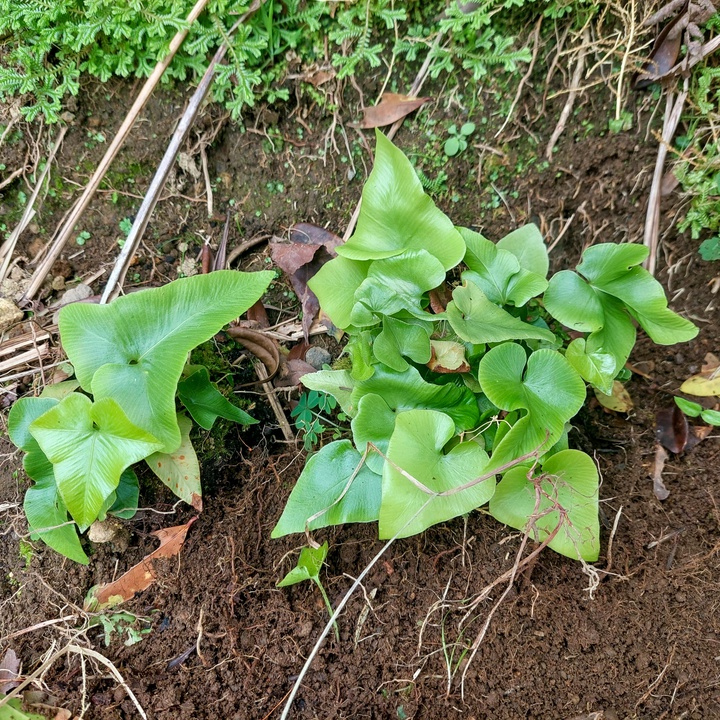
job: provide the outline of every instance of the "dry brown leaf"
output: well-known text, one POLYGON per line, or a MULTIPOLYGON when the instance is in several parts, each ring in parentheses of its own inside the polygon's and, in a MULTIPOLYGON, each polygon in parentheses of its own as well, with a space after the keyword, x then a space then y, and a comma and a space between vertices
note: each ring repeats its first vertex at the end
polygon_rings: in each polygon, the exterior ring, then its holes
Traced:
POLYGON ((14 650, 8 649, 0 662, 0 694, 6 694, 20 683, 18 679, 20 669, 20 663, 14 650))
POLYGON ((315 275, 324 264, 336 255, 335 248, 343 242, 340 237, 325 229, 306 223, 298 223, 290 228, 290 242, 285 242, 278 238, 273 238, 270 245, 273 262, 288 275, 303 310, 302 327, 306 341, 308 338, 310 329, 319 309, 319 304, 315 295, 306 284, 315 275))
POLYGON ((632 84, 633 90, 641 90, 650 86, 667 75, 674 66, 679 55, 682 43, 682 33, 673 31, 684 17, 687 10, 687 4, 674 20, 667 25, 657 37, 648 59, 638 73, 633 77, 632 84))
POLYGON ((686 416, 675 403, 671 407, 663 408, 656 413, 656 438, 659 443, 672 453, 681 453, 688 446, 689 428, 686 416))
POLYGON ((363 129, 370 129, 389 125, 403 118, 429 101, 431 97, 416 97, 393 93, 384 93, 378 105, 364 108, 362 121, 351 126, 363 129))
POLYGON ((198 517, 194 517, 186 524, 163 529, 150 533, 160 539, 160 547, 150 554, 112 583, 96 586, 90 590, 85 601, 85 609, 95 611, 117 605, 130 599, 136 594, 144 590, 152 584, 156 578, 154 564, 157 559, 176 556, 182 548, 189 528, 195 523, 198 517))

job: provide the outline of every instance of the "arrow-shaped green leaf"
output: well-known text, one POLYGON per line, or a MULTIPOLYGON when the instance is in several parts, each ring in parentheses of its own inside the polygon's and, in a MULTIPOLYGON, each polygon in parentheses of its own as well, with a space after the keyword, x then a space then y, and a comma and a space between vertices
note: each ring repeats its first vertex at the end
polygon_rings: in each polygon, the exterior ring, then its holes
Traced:
POLYGON ((29 425, 30 431, 47 457, 53 464, 57 488, 67 508, 82 532, 95 520, 105 500, 116 488, 123 470, 161 447, 160 443, 151 435, 133 424, 113 399, 106 398, 93 402, 84 395, 72 393, 29 425))
POLYGON ((447 453, 443 450, 456 433, 452 419, 443 413, 430 410, 410 410, 398 414, 393 435, 388 446, 388 459, 383 470, 382 495, 379 522, 379 538, 384 539, 396 536, 405 537, 421 532, 433 525, 466 513, 484 504, 492 497, 495 487, 495 478, 489 478, 457 493, 444 496, 432 496, 408 479, 400 470, 404 471, 431 491, 438 493, 457 488, 481 476, 488 463, 487 453, 475 442, 463 442, 456 445, 447 453))
POLYGON ((178 280, 156 289, 146 290, 119 298, 108 305, 72 304, 61 310, 59 324, 64 348, 73 364, 82 387, 97 399, 113 398, 133 423, 149 432, 161 441, 166 452, 173 452, 181 442, 175 414, 175 393, 188 351, 211 337, 225 325, 249 308, 260 296, 274 276, 272 272, 244 273, 227 270, 178 280))

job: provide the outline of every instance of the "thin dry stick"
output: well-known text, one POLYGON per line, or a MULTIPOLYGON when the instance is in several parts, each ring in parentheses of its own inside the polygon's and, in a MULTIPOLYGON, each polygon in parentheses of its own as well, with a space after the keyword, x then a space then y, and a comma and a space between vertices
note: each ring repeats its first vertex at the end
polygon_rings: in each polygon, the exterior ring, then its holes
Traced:
POLYGON ((572 111, 580 86, 585 65, 585 61, 590 41, 590 31, 587 26, 583 32, 583 45, 580 49, 574 73, 571 82, 571 87, 559 119, 555 129, 546 148, 545 155, 547 160, 552 160, 552 155, 554 147, 558 139, 563 132, 568 119, 572 111))
MULTIPOLYGON (((104 304, 118 295, 133 256, 140 242, 169 173, 175 162, 178 152, 190 129, 211 86, 217 65, 222 61, 228 49, 227 40, 219 47, 191 98, 183 114, 145 196, 132 227, 101 296, 100 303, 104 304)), ((236 29, 254 12, 258 9, 264 0, 255 0, 250 9, 240 17, 228 32, 228 36, 232 36, 236 29)))
POLYGON ((34 272, 29 286, 24 295, 24 300, 31 300, 41 287, 49 270, 60 254, 81 216, 89 204, 114 158, 126 139, 136 120, 186 36, 190 27, 203 10, 209 0, 198 0, 185 20, 185 28, 177 32, 171 41, 167 55, 159 61, 143 87, 85 189, 56 235, 52 245, 44 259, 34 272))
POLYGON ((53 146, 48 156, 46 164, 37 182, 29 199, 21 220, 7 239, 0 248, 0 259, 2 259, 2 266, 0 269, 0 282, 5 280, 11 260, 17 241, 24 230, 30 222, 35 214, 34 205, 36 201, 52 163, 67 131, 67 126, 63 126, 60 130, 53 146))
POLYGON ((538 53, 539 47, 540 30, 543 18, 542 14, 537 22, 533 36, 533 51, 530 63, 526 72, 519 84, 514 98, 505 120, 500 128, 494 135, 495 138, 499 137, 502 132, 507 125, 511 118, 515 108, 521 96, 525 84, 528 80, 533 72, 538 53))
POLYGON ((30 632, 63 622, 75 620, 79 617, 78 613, 57 618, 45 621, 9 634, 0 638, 0 643, 4 643, 9 640, 21 636, 30 632))
POLYGON ((645 263, 646 269, 654 276, 656 268, 659 237, 661 187, 666 157, 680 119, 688 93, 689 82, 686 77, 683 88, 674 101, 674 93, 668 89, 667 93, 665 114, 652 183, 648 201, 644 234, 644 245, 649 248, 649 255, 645 263))
POLYGON ((286 441, 291 442, 295 442, 295 436, 289 424, 275 393, 275 389, 271 383, 265 367, 261 362, 255 363, 255 370, 258 377, 262 382, 263 389, 277 419, 286 441))
POLYGON ((567 231, 578 213, 583 211, 587 202, 588 201, 583 201, 578 208, 565 223, 560 232, 548 248, 547 251, 549 253, 555 248, 567 231))
POLYGON ((630 30, 626 45, 626 49, 622 61, 618 81, 616 104, 615 119, 620 120, 622 108, 622 99, 623 81, 634 40, 636 28, 635 15, 635 0, 632 0, 630 10, 630 30))
MULTIPOLYGON (((444 32, 439 32, 418 73, 408 94, 413 97, 418 95, 428 75, 431 65, 433 52, 439 45, 442 39, 444 32)), ((358 201, 347 227, 343 237, 343 242, 347 241, 352 234, 358 221, 361 207, 361 201, 358 201)), ((387 138, 391 140, 402 125, 404 117, 395 122, 387 133, 387 138)))

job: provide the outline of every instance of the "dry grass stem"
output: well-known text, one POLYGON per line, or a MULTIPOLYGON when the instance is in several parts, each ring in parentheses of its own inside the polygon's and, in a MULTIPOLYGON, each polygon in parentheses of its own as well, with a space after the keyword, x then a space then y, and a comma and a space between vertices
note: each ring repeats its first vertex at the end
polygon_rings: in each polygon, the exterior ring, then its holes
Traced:
POLYGON ((167 54, 156 66, 144 85, 82 194, 57 233, 42 263, 36 269, 23 298, 29 302, 40 289, 52 265, 56 261, 73 232, 77 223, 89 204, 94 194, 141 112, 171 61, 187 35, 189 28, 203 10, 209 0, 198 0, 185 20, 185 28, 176 33, 171 42, 167 54))

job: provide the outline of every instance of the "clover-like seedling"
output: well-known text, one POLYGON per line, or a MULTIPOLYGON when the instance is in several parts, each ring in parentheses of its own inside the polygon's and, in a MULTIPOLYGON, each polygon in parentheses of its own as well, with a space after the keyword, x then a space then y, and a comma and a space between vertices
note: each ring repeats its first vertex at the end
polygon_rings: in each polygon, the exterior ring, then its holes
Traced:
MULTIPOLYGON (((289 571, 282 580, 277 583, 277 587, 285 587, 309 580, 315 583, 319 589, 329 614, 332 617, 334 611, 324 588, 319 578, 319 573, 327 555, 329 547, 327 541, 317 548, 305 547, 301 550, 296 567, 289 571)), ((340 642, 339 629, 336 622, 333 622, 336 638, 340 642)))
POLYGON ((674 400, 679 409, 688 417, 699 417, 709 425, 720 426, 720 411, 704 408, 698 403, 684 399, 685 398, 675 397, 674 400))
POLYGON ((475 123, 469 122, 462 125, 459 130, 455 125, 450 126, 448 132, 450 136, 446 141, 444 145, 444 152, 449 157, 453 157, 461 153, 467 149, 469 136, 475 131, 475 123))

